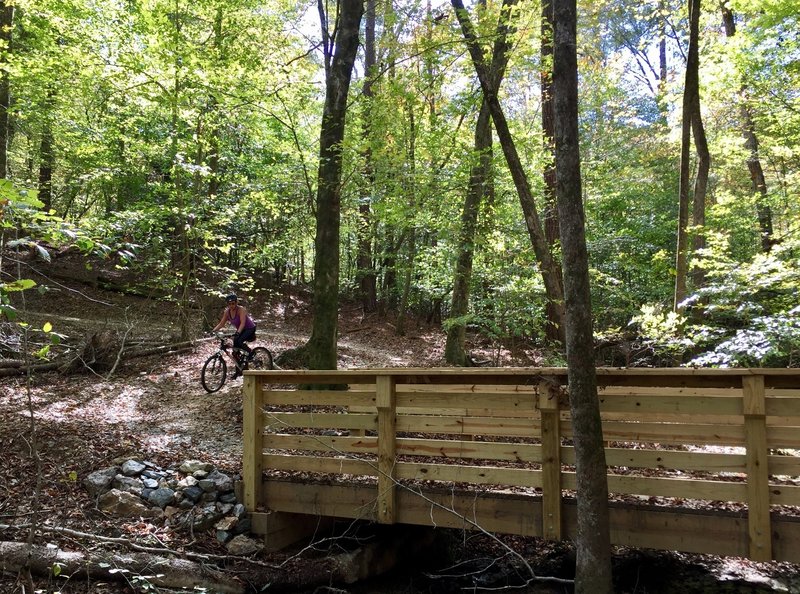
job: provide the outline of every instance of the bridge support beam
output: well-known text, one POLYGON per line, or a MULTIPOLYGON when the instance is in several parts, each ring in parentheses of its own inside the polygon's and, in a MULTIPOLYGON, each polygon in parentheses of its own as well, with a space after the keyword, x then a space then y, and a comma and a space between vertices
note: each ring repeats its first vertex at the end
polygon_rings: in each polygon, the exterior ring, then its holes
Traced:
POLYGON ((243 377, 243 486, 243 503, 248 512, 255 512, 261 503, 263 447, 263 436, 265 423, 261 395, 261 378, 248 374, 243 377))

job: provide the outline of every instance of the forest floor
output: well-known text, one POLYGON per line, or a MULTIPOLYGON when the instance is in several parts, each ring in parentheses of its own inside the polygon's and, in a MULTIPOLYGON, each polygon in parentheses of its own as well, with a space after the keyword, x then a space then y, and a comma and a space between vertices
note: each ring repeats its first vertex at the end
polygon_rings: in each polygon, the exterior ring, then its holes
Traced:
MULTIPOLYGON (((34 542, 56 544, 63 549, 86 550, 109 546, 52 531, 63 528, 82 533, 135 539, 149 537, 174 550, 224 555, 226 551, 212 534, 180 534, 142 521, 125 522, 100 512, 82 485, 83 477, 120 459, 147 459, 163 467, 175 467, 187 459, 204 460, 232 475, 240 473, 242 420, 241 379, 228 383, 220 392, 208 395, 198 381, 202 363, 215 347, 213 341, 199 339, 189 352, 124 360, 111 375, 42 373, 29 377, 0 377, 0 541, 24 541, 34 520, 40 523, 34 542)), ((135 337, 166 341, 178 328, 174 307, 169 302, 105 291, 74 280, 76 271, 57 274, 50 268, 45 277, 30 271, 40 286, 50 286, 50 292, 29 291, 24 304, 19 301, 20 318, 37 328, 50 321, 54 331, 76 338, 110 327, 135 337)), ((616 549, 615 560, 619 592, 800 592, 800 566, 675 553, 616 549)), ((345 305, 341 309, 339 364, 341 368, 443 366, 444 336, 440 328, 415 319, 408 321, 406 336, 398 336, 391 322, 374 316, 363 318, 358 307, 345 305)), ((306 342, 312 320, 307 302, 295 295, 274 298, 252 299, 249 305, 259 323, 258 342, 277 353, 306 342)), ((314 591, 348 593, 451 592, 465 588, 464 580, 437 580, 407 568, 383 578, 352 586, 319 587, 314 591)), ((575 562, 569 545, 515 537, 502 540, 526 558, 537 574, 568 578, 575 562)), ((33 578, 35 592, 127 592, 152 590, 152 586, 52 576, 33 578)), ((496 543, 484 537, 454 534, 452 559, 500 559, 505 555, 496 543)), ((479 357, 505 365, 536 364, 536 352, 499 349, 487 343, 473 343, 470 349, 479 357)), ((17 573, 3 572, 0 559, 0 592, 30 593, 30 584, 17 573)), ((228 570, 239 572, 258 590, 269 590, 252 567, 231 562, 228 570)), ((534 592, 570 592, 569 585, 542 585, 513 591, 534 592)), ((0 322, 0 340, 10 339, 10 324, 0 322)), ((192 332, 202 338, 202 324, 199 314, 192 332)), ((267 563, 281 562, 281 555, 260 559, 267 563)))

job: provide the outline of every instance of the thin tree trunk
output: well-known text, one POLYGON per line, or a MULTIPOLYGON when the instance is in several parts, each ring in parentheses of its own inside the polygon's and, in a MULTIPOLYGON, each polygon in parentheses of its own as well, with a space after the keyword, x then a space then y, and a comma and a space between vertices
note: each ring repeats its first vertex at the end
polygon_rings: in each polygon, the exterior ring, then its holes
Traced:
MULTIPOLYGON (((769 252, 774 244, 774 237, 771 208, 767 202, 767 185, 759 155, 759 143, 755 131, 755 124, 747 101, 748 89, 743 83, 740 89, 739 108, 742 132, 745 143, 745 147, 748 151, 747 164, 752 183, 753 192, 756 196, 756 205, 758 222, 760 231, 761 248, 764 253, 769 252)), ((736 33, 735 18, 732 10, 723 3, 721 7, 723 21, 727 37, 731 39, 736 33)))
POLYGON ((579 594, 613 594, 606 464, 597 390, 588 258, 585 236, 585 218, 582 199, 578 119, 578 79, 576 41, 576 0, 554 0, 554 62, 553 75, 557 188, 564 275, 564 291, 566 306, 566 344, 570 405, 575 446, 577 506, 577 550, 575 592, 579 594))
MULTIPOLYGON (((695 230, 693 241, 693 254, 697 254, 706 246, 704 229, 705 221, 707 188, 710 168, 710 155, 701 115, 699 97, 695 107, 695 111, 692 121, 692 127, 698 159, 698 169, 695 182, 692 211, 692 219, 695 230)), ((705 283, 705 270, 696 264, 692 270, 692 279, 693 289, 697 290, 703 287, 705 283)))
POLYGON ((673 307, 673 311, 680 312, 684 309, 682 304, 687 295, 688 257, 688 235, 690 179, 690 159, 691 129, 695 111, 699 109, 699 24, 700 0, 689 0, 690 38, 686 69, 682 115, 678 224, 676 252, 676 274, 673 307))
MULTIPOLYGON (((543 170, 544 192, 544 207, 543 212, 544 232, 552 253, 556 253, 556 246, 559 241, 559 229, 558 210, 556 198, 556 173, 554 155, 555 118, 552 91, 552 69, 553 47, 552 42, 554 25, 552 0, 542 0, 541 13, 541 72, 540 76, 542 109, 542 129, 544 146, 547 162, 543 170)), ((546 308, 547 325, 545 327, 545 335, 549 340, 563 344, 565 336, 563 326, 563 308, 557 303, 548 300, 546 308)), ((556 261, 554 265, 558 267, 558 274, 562 275, 560 264, 556 261)))
POLYGON ((377 76, 375 38, 376 13, 375 0, 367 0, 366 7, 365 34, 365 77, 362 94, 365 105, 364 128, 363 133, 367 147, 364 151, 364 176, 365 182, 359 204, 358 248, 356 277, 359 285, 363 313, 374 312, 377 308, 377 280, 372 253, 372 230, 371 197, 375 181, 370 144, 372 137, 372 117, 373 79, 377 76))
POLYGON ((45 115, 40 144, 40 160, 38 180, 38 198, 43 204, 42 208, 44 212, 49 212, 52 207, 52 179, 54 164, 53 137, 52 124, 48 106, 48 111, 45 115))
POLYGON ((320 154, 316 210, 315 260, 314 269, 314 315, 311 337, 306 345, 310 369, 337 369, 337 348, 340 262, 339 252, 342 161, 342 142, 344 138, 348 94, 359 40, 359 28, 364 8, 362 0, 338 0, 337 5, 337 19, 334 36, 330 38, 323 3, 319 0, 318 6, 322 23, 325 56, 326 92, 320 135, 320 154))
POLYGON ((10 141, 9 112, 10 104, 10 80, 8 71, 5 66, 12 51, 12 39, 13 21, 15 6, 13 0, 0 0, 0 178, 8 178, 8 152, 10 141))
MULTIPOLYGON (((488 104, 483 97, 476 124, 474 139, 474 151, 478 161, 471 169, 469 185, 462 210, 458 246, 459 252, 456 265, 450 313, 451 321, 448 329, 445 350, 445 359, 448 364, 463 366, 469 364, 465 347, 466 337, 466 324, 463 318, 468 314, 470 290, 477 223, 481 201, 490 192, 492 172, 492 140, 491 117, 488 104)), ((506 67, 510 48, 508 38, 511 28, 508 22, 510 15, 510 4, 506 0, 497 28, 496 38, 492 54, 490 74, 494 86, 499 87, 506 67)))
POLYGON ((477 42, 473 26, 461 0, 450 0, 458 19, 486 100, 518 195, 533 249, 540 268, 547 298, 562 313, 558 318, 563 319, 564 297, 560 270, 550 250, 550 246, 545 237, 527 176, 518 153, 506 119, 485 64, 482 52, 477 42))

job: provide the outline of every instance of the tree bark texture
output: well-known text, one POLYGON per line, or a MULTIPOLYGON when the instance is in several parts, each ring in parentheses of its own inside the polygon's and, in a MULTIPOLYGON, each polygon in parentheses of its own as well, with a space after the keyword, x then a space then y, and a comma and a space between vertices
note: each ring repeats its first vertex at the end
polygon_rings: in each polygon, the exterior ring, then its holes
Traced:
POLYGON ((559 307, 561 313, 559 317, 563 320, 564 296, 560 272, 544 233, 526 173, 518 153, 506 119, 490 77, 472 24, 461 0, 450 0, 462 29, 463 35, 490 111, 494 125, 518 195, 533 249, 540 268, 548 301, 559 307))
POLYGON ((374 264, 372 246, 373 240, 371 206, 371 199, 375 181, 370 144, 372 140, 372 99, 374 95, 372 87, 374 79, 377 75, 376 66, 375 30, 376 24, 376 0, 367 0, 366 6, 364 61, 365 75, 362 94, 365 106, 363 133, 367 147, 364 151, 364 182, 359 207, 358 250, 356 262, 357 268, 356 277, 358 282, 363 313, 375 312, 377 308, 377 277, 374 264))
POLYGON ((688 259, 688 235, 690 179, 690 159, 691 129, 695 111, 699 109, 699 28, 700 0, 689 0, 689 12, 690 32, 682 110, 682 121, 680 159, 679 205, 676 250, 676 274, 673 305, 673 311, 678 312, 683 310, 682 303, 687 295, 688 259))
MULTIPOLYGON (((456 265, 451 306, 451 318, 457 320, 464 317, 468 313, 476 231, 481 202, 488 191, 492 182, 492 140, 491 115, 487 101, 482 98, 474 135, 474 151, 477 161, 471 168, 469 185, 462 210, 458 246, 459 251, 456 265)), ((495 88, 499 88, 507 64, 510 47, 508 37, 512 27, 509 23, 511 2, 505 1, 498 25, 493 50, 489 75, 495 88)), ((454 321, 448 329, 445 350, 445 361, 452 365, 464 366, 469 364, 465 348, 466 334, 466 324, 462 321, 454 321)))
MULTIPOLYGON (((9 127, 10 81, 7 70, 4 66, 0 71, 0 178, 8 178, 8 149, 10 133, 9 127)), ((12 51, 12 33, 15 4, 12 0, 0 0, 0 67, 8 63, 8 57, 12 51)))
POLYGON ((205 591, 234 594, 245 593, 244 585, 237 580, 205 565, 186 560, 162 557, 147 553, 138 552, 128 553, 66 551, 56 548, 9 541, 0 542, 0 571, 19 571, 26 568, 37 574, 52 575, 56 566, 60 574, 74 579, 80 576, 131 582, 137 575, 140 585, 149 584, 153 587, 163 588, 200 589, 205 591))
MULTIPOLYGON (((743 84, 740 89, 739 108, 742 132, 746 149, 748 150, 747 165, 751 178, 753 191, 756 195, 756 207, 761 239, 761 248, 764 253, 769 252, 774 244, 774 235, 771 209, 767 201, 767 185, 759 155, 759 144, 751 111, 747 99, 748 92, 747 87, 743 84)), ((734 14, 727 5, 723 4, 721 8, 727 38, 732 38, 736 33, 735 18, 734 14)))
POLYGON ((606 465, 596 379, 588 257, 585 238, 585 218, 582 200, 578 124, 578 81, 576 39, 576 0, 554 0, 554 61, 553 76, 557 186, 566 311, 566 345, 570 401, 576 456, 577 522, 577 553, 575 591, 579 594, 612 594, 611 554, 606 465))
MULTIPOLYGON (((337 4, 337 20, 333 39, 324 38, 325 51, 326 91, 320 136, 320 160, 318 170, 318 187, 317 192, 314 279, 314 317, 311 336, 307 344, 310 369, 337 369, 337 347, 340 257, 339 253, 342 158, 342 143, 344 136, 348 97, 353 67, 359 42, 359 29, 364 8, 362 0, 340 0, 337 4)), ((323 24, 323 35, 327 35, 327 27, 323 24)), ((321 1, 319 14, 324 15, 321 1)))

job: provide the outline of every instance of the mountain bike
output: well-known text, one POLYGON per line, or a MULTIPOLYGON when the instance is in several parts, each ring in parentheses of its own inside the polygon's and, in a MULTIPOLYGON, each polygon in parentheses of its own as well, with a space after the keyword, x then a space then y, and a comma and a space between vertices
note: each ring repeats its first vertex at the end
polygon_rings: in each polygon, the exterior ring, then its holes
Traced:
POLYGON ((216 392, 224 386, 228 376, 228 361, 232 358, 236 360, 241 371, 252 369, 273 369, 273 355, 266 347, 258 346, 251 349, 249 353, 243 349, 233 347, 232 336, 220 333, 214 334, 220 342, 218 350, 205 361, 201 371, 201 383, 205 390, 210 393, 216 392))

